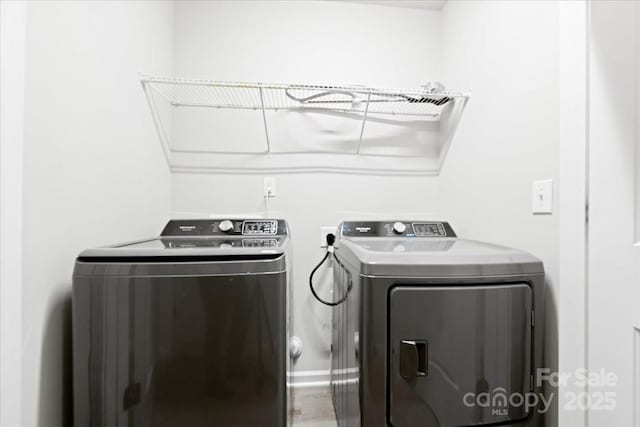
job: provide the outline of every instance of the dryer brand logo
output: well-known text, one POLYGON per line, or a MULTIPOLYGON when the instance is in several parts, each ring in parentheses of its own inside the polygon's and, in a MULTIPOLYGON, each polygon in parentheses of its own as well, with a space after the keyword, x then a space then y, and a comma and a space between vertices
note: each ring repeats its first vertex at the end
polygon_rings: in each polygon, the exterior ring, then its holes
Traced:
POLYGON ((183 232, 191 232, 195 230, 197 226, 193 225, 180 225, 182 226, 178 226, 179 230, 183 232))
POLYGON ((356 231, 360 232, 361 233, 366 233, 370 231, 371 231, 371 227, 356 227, 356 231))

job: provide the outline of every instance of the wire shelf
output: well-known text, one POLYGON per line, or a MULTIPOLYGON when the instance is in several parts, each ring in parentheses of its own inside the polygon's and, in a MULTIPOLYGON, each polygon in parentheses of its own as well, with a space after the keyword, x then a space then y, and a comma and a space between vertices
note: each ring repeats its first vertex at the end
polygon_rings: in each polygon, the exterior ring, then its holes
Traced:
MULTIPOLYGON (((157 107, 153 100, 152 92, 158 95, 173 107, 180 108, 196 107, 200 108, 254 110, 261 111, 264 124, 266 147, 265 153, 273 153, 268 131, 266 111, 319 111, 360 114, 362 119, 357 149, 354 154, 361 154, 362 141, 366 122, 369 115, 386 115, 414 117, 421 120, 438 122, 445 121, 450 122, 450 112, 457 109, 460 114, 470 97, 470 93, 445 90, 440 84, 433 82, 417 90, 369 87, 353 85, 312 85, 250 82, 227 82, 221 81, 140 75, 140 79, 148 101, 168 161, 171 167, 171 153, 174 151, 162 126, 157 107)), ((445 126, 450 134, 442 144, 445 152, 460 115, 458 113, 453 125, 449 123, 445 126)), ((211 153, 224 154, 212 150, 211 153)))
POLYGON ((468 98, 469 94, 435 89, 410 90, 400 89, 373 88, 361 86, 278 84, 239 82, 226 82, 162 77, 142 76, 141 81, 162 96, 173 106, 223 108, 281 110, 304 109, 325 109, 343 112, 365 112, 381 114, 425 116, 438 119, 440 107, 458 98, 468 98))

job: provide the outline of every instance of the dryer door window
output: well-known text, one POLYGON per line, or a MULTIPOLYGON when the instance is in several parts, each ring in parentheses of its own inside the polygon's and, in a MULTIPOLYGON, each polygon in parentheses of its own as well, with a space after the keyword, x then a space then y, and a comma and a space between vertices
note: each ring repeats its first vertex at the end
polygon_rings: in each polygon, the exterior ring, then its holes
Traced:
POLYGON ((532 317, 532 290, 526 283, 490 286, 429 287, 423 286, 395 286, 389 294, 388 389, 389 423, 395 427, 420 425, 445 427, 470 426, 507 422, 525 418, 530 410, 521 401, 531 390, 532 317))

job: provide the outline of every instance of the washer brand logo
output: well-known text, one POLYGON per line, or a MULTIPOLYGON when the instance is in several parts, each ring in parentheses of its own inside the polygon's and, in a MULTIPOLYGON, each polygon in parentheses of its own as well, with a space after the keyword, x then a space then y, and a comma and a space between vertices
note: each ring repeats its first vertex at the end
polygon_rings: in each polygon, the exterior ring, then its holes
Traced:
POLYGON ((363 233, 365 233, 371 231, 371 227, 356 227, 356 231, 363 233))
POLYGON ((183 225, 178 227, 180 231, 187 232, 189 232, 195 230, 195 225, 183 225))

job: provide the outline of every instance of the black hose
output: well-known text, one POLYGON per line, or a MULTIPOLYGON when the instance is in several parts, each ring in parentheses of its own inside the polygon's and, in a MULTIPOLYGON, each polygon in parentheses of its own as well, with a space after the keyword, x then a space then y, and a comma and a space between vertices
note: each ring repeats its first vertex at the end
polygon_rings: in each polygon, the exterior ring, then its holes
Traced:
POLYGON ((349 282, 347 290, 344 296, 337 301, 333 302, 322 299, 316 292, 313 285, 313 278, 318 269, 324 264, 331 254, 336 255, 333 251, 333 244, 335 240, 335 236, 332 234, 327 234, 327 241, 328 249, 325 255, 319 263, 315 267, 312 271, 309 278, 309 283, 310 289, 312 293, 316 300, 325 305, 330 306, 338 306, 346 300, 348 296, 352 285, 350 280, 349 282))

